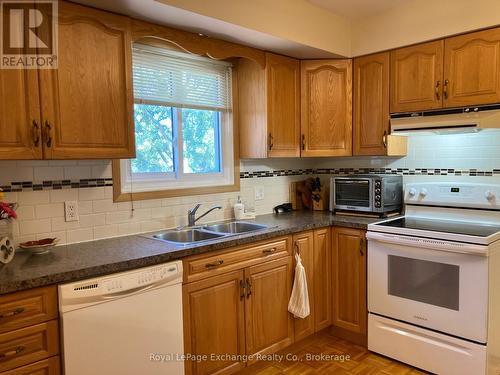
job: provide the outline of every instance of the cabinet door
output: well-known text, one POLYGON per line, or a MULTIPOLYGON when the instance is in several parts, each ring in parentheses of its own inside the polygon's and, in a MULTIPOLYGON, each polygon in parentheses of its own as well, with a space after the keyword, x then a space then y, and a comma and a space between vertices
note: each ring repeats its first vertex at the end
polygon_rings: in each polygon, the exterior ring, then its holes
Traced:
POLYGON ((300 64, 298 60, 268 53, 266 70, 267 80, 267 110, 268 142, 268 157, 300 157, 300 147, 299 143, 300 135, 300 64))
POLYGON ((365 335, 367 327, 366 264, 365 231, 347 228, 339 228, 335 227, 333 233, 333 325, 347 331, 358 334, 365 335))
POLYGON ((40 70, 40 81, 44 136, 44 157, 51 159, 84 158, 129 158, 135 156, 133 113, 133 99, 131 79, 131 52, 130 19, 112 14, 60 1, 58 23, 58 70, 40 70))
POLYGON ((42 155, 41 141, 40 136, 40 114, 38 88, 38 80, 37 71, 32 69, 0 69, 0 159, 40 159, 42 155))
POLYGON ((390 56, 389 52, 386 52, 354 59, 354 118, 353 141, 353 155, 387 155, 387 147, 384 140, 389 132, 389 72, 390 56))
POLYGON ((314 315, 314 326, 316 332, 328 327, 332 324, 332 278, 331 267, 332 263, 331 259, 331 250, 330 227, 314 230, 314 240, 313 283, 314 315))
MULTIPOLYGON (((194 355, 226 354, 231 355, 245 355, 244 301, 245 297, 243 286, 243 271, 235 271, 188 284, 183 285, 184 328, 185 351, 194 355)), ((190 362, 186 361, 186 374, 199 375, 233 373, 244 367, 244 363, 236 361, 207 360, 198 362, 194 361, 190 362)))
MULTIPOLYGON (((294 253, 299 252, 306 274, 310 306, 310 310, 311 312, 309 316, 303 319, 294 317, 294 332, 296 341, 300 340, 314 333, 315 312, 314 303, 315 300, 314 295, 314 277, 315 273, 314 266, 314 245, 313 232, 309 231, 293 235, 294 253)), ((294 261, 294 268, 296 264, 294 261)))
POLYGON ((444 78, 445 85, 444 106, 451 107, 495 103, 500 102, 500 28, 496 28, 445 39, 444 78))
POLYGON ((253 354, 257 353, 266 354, 275 352, 293 343, 294 336, 292 315, 288 311, 288 304, 291 293, 292 281, 292 257, 286 257, 281 259, 272 261, 245 269, 245 274, 247 285, 246 293, 247 297, 245 307, 247 354, 253 354))
POLYGON ((442 40, 399 49, 391 52, 390 76, 391 86, 391 94, 390 113, 407 112, 433 109, 442 107, 443 69, 443 46, 444 42, 442 40))
POLYGON ((352 154, 352 71, 351 60, 310 60, 312 61, 301 61, 301 156, 348 156, 352 154))

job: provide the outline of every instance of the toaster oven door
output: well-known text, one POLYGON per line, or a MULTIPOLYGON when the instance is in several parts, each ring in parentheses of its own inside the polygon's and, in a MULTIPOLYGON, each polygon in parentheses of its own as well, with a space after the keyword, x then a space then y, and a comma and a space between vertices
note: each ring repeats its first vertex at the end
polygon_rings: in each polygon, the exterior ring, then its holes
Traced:
POLYGON ((333 181, 333 209, 338 210, 343 210, 366 211, 368 212, 372 211, 372 188, 370 179, 351 179, 335 178, 333 181))

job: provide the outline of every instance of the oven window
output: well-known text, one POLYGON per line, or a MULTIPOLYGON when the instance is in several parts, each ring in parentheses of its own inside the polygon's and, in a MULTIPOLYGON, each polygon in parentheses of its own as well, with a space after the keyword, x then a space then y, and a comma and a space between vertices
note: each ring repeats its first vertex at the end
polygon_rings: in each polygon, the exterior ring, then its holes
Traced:
POLYGON ((337 180, 335 183, 335 189, 336 205, 352 206, 363 207, 370 207, 369 195, 369 190, 370 186, 369 181, 365 180, 337 180))
POLYGON ((459 309, 459 266, 404 257, 388 255, 388 291, 390 295, 396 296, 458 311, 459 309))

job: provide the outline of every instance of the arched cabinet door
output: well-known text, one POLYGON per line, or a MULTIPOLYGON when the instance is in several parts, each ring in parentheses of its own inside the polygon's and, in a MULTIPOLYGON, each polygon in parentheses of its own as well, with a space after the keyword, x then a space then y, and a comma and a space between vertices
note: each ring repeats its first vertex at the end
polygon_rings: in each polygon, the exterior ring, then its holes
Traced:
POLYGON ((390 107, 390 113, 419 111, 433 109, 442 107, 443 73, 443 46, 444 42, 441 40, 398 49, 391 51, 390 62, 390 94, 391 96, 390 107))
POLYGON ((352 65, 351 60, 305 60, 301 62, 301 156, 305 157, 338 156, 345 156, 352 155, 352 65))
POLYGON ((444 78, 444 107, 452 107, 496 103, 500 102, 500 29, 496 28, 445 39, 444 78))
POLYGON ((60 2, 58 22, 58 70, 40 70, 40 88, 41 96, 44 157, 50 159, 91 158, 127 158, 135 156, 133 113, 133 99, 131 75, 131 22, 129 18, 120 16, 65 2, 60 2))

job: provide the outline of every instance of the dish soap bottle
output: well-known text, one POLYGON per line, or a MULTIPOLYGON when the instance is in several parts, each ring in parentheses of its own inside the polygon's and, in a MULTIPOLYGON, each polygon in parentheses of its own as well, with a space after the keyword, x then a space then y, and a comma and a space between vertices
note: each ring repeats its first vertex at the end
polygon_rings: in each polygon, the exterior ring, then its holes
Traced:
POLYGON ((243 203, 241 202, 241 198, 242 197, 238 196, 238 200, 235 204, 233 208, 234 210, 234 216, 236 220, 239 220, 243 218, 244 217, 245 207, 243 203))

